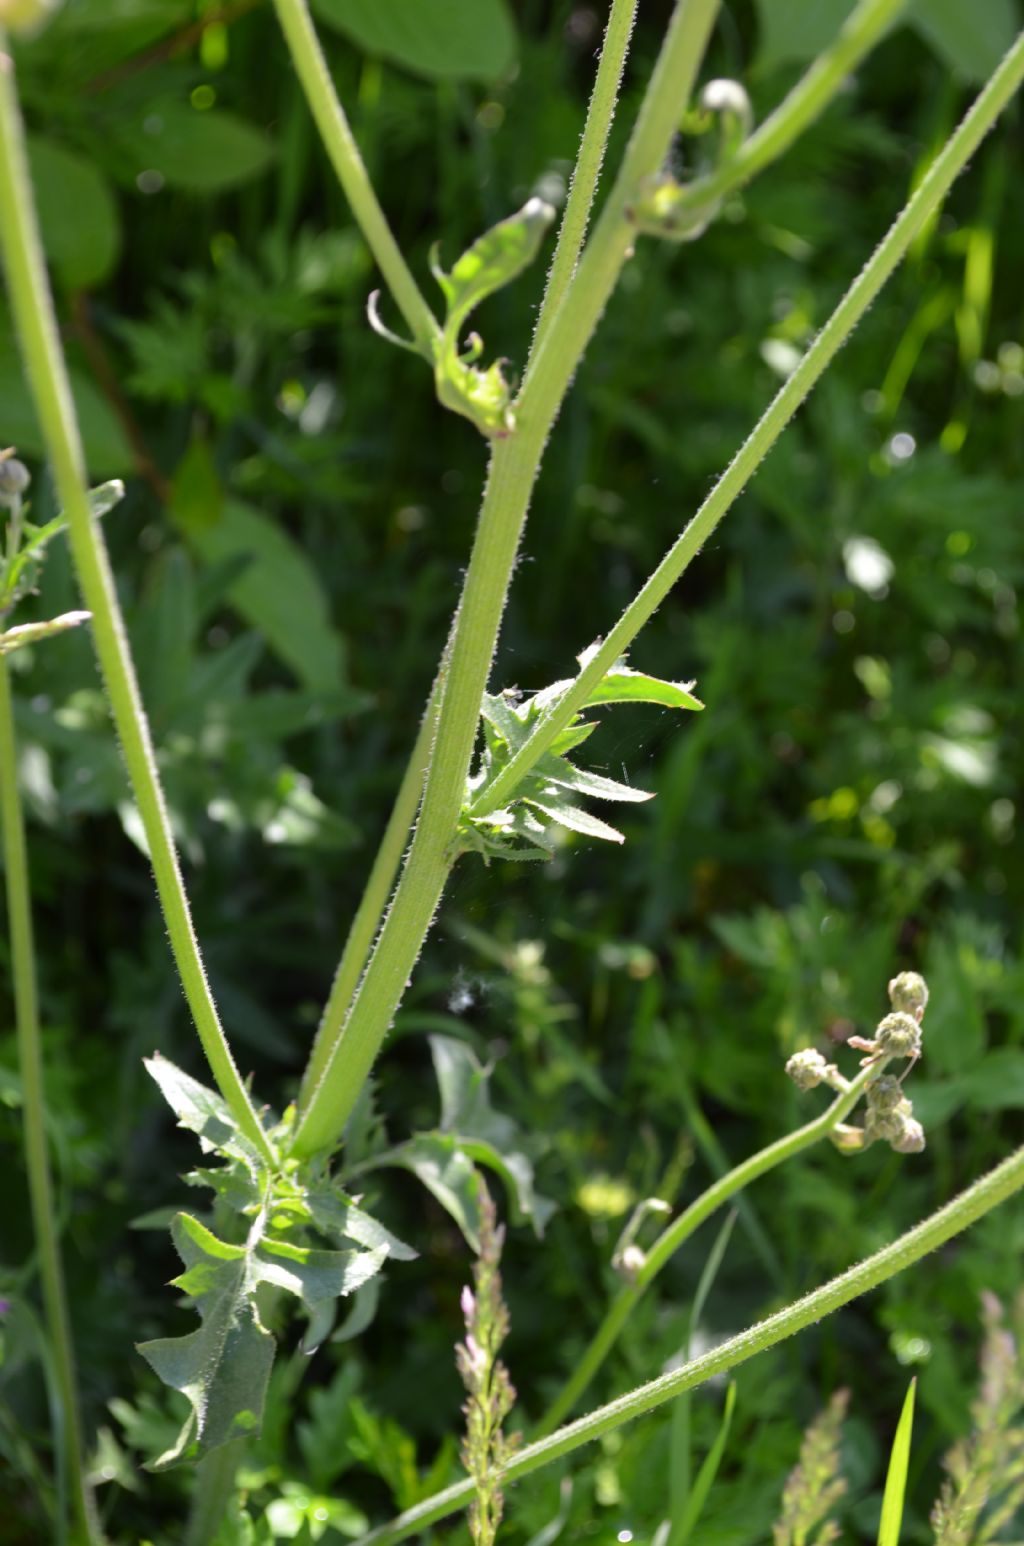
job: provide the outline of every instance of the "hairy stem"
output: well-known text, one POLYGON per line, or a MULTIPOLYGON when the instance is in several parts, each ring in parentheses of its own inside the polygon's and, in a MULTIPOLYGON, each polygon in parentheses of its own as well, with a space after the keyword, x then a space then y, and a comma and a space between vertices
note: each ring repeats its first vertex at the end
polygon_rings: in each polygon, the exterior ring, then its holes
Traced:
MULTIPOLYGON (((862 0, 833 45, 810 69, 775 112, 720 174, 692 185, 693 201, 715 200, 747 180, 783 152, 839 90, 846 75, 872 47, 904 0, 862 0)), ((577 165, 530 357, 534 360, 546 342, 574 278, 619 85, 635 7, 614 0, 577 165)), ((403 786, 337 973, 302 1084, 301 1105, 308 1104, 342 1027, 374 938, 377 934, 418 805, 422 782, 418 743, 408 770, 403 786), (406 830, 401 831, 400 810, 407 812, 406 830)), ((638 151, 619 180, 619 227, 609 220, 602 235, 607 257, 621 266, 628 248, 624 211, 635 189, 636 168, 645 162, 648 172, 657 166, 653 136, 645 133, 638 151)), ((561 399, 579 357, 569 353, 565 371, 550 383, 549 398, 561 399)), ((583 330, 570 316, 569 326, 581 351, 583 330)), ((567 330, 563 320, 557 329, 560 341, 567 330)), ((331 84, 320 76, 320 86, 329 93, 331 84)), ((603 300, 588 325, 595 326, 603 300)), ((665 126, 659 117, 656 126, 660 134, 665 126)))
POLYGON ((827 1137, 852 1110, 870 1082, 882 1072, 884 1064, 879 1061, 861 1072, 820 1116, 754 1154, 713 1183, 683 1213, 670 1222, 647 1251, 634 1281, 626 1285, 613 1299, 599 1327, 565 1385, 537 1427, 537 1437, 545 1436, 558 1426, 577 1403, 610 1352, 629 1317, 650 1284, 679 1249, 705 1221, 735 1195, 762 1176, 827 1137))
POLYGON ((351 925, 303 1078, 299 1103, 304 1108, 322 1075, 334 1041, 343 1024, 387 908, 420 803, 434 735, 441 683, 440 675, 433 688, 389 818, 359 904, 351 925))
POLYGON ((299 79, 325 148, 358 223, 398 307, 417 344, 429 355, 431 342, 441 331, 405 260, 377 198, 345 114, 336 93, 305 0, 274 0, 275 8, 299 79))
MULTIPOLYGON (((502 1480, 510 1484, 716 1376, 731 1370, 803 1330, 899 1273, 953 1238, 1024 1187, 1024 1149, 1020 1149, 966 1191, 893 1242, 827 1284, 685 1365, 645 1384, 520 1451, 503 1470, 502 1480)), ((422 1502, 360 1539, 358 1546, 390 1546, 465 1508, 473 1496, 473 1482, 461 1482, 422 1502)))
MULTIPOLYGON (((495 445, 472 552, 452 634, 434 744, 415 836, 391 907, 347 1019, 335 1041, 296 1134, 295 1153, 307 1156, 336 1142, 391 1023, 430 926, 452 863, 452 849, 479 722, 479 714, 522 530, 547 437, 575 365, 600 314, 625 254, 627 229, 621 219, 605 229, 607 289, 586 330, 577 324, 565 345, 575 352, 569 369, 540 375, 533 390, 524 386, 522 421, 513 436, 495 445)), ((690 96, 719 0, 679 0, 625 160, 627 165, 652 170, 666 154, 680 106, 690 96)), ((581 267, 540 356, 550 355, 556 334, 583 279, 581 267)))
MULTIPOLYGON (((472 804, 473 814, 480 815, 503 805, 557 736, 585 706, 591 692, 648 621, 718 525, 907 252, 915 236, 931 218, 953 183, 1024 79, 1024 37, 1022 33, 932 165, 929 172, 810 347, 679 538, 594 653, 569 690, 540 721, 532 735, 472 804)), ((584 284, 585 261, 572 294, 584 284)))
POLYGON ((833 43, 822 52, 770 116, 748 137, 733 157, 709 174, 696 180, 685 191, 685 199, 679 207, 680 217, 688 210, 696 212, 718 203, 722 198, 744 185, 783 154, 835 98, 848 77, 886 33, 905 6, 908 0, 861 0, 844 23, 833 43))
POLYGON ((18 783, 15 728, 9 672, 6 658, 0 654, 0 816, 8 914, 8 926, 15 1005, 18 1065, 22 1088, 23 1145, 35 1242, 37 1247, 46 1320, 58 1399, 61 1431, 55 1434, 55 1446, 66 1483, 70 1515, 68 1539, 86 1546, 103 1540, 85 1477, 85 1450, 80 1419, 74 1351, 56 1222, 56 1213, 45 1128, 46 1114, 45 1083, 39 1021, 31 899, 23 814, 18 783))
POLYGON ((575 273, 585 237, 617 101, 637 8, 637 0, 613 0, 579 152, 573 171, 568 198, 533 340, 534 352, 542 346, 575 273))
POLYGON ((269 1160, 273 1154, 234 1062, 210 992, 192 922, 151 741, 103 536, 90 511, 83 453, 67 373, 59 341, 25 155, 24 134, 17 96, 13 65, 0 32, 0 241, 11 306, 31 392, 52 466, 57 492, 68 522, 73 561, 85 604, 92 614, 94 640, 122 750, 144 830, 160 902, 185 995, 216 1083, 244 1131, 269 1160))

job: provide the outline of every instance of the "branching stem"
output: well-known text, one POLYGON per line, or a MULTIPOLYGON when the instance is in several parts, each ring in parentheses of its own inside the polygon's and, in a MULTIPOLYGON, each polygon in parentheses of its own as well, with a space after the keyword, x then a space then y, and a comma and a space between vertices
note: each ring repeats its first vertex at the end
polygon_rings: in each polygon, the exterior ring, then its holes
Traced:
MULTIPOLYGON (((592 691, 648 621, 723 518, 903 258, 913 240, 941 204, 951 185, 1024 80, 1024 33, 1017 40, 931 166, 929 172, 708 496, 668 553, 598 647, 563 698, 540 721, 532 735, 473 802, 472 813, 480 816, 507 803, 518 785, 560 733, 584 707, 592 691)), ((586 258, 568 304, 585 285, 586 258)))
POLYGON ((674 1220, 670 1222, 645 1253, 645 1259, 634 1280, 623 1287, 611 1303, 599 1327, 566 1384, 537 1427, 538 1438, 555 1430, 577 1403, 616 1342, 635 1307, 651 1283, 680 1248, 710 1216, 751 1183, 828 1136, 853 1109, 868 1084, 884 1070, 881 1062, 862 1070, 820 1116, 754 1154, 716 1181, 674 1220))
MULTIPOLYGON (((827 1284, 685 1365, 645 1384, 520 1451, 503 1470, 503 1482, 512 1483, 717 1376, 730 1371, 811 1326, 918 1261, 953 1238, 1024 1187, 1024 1149, 1020 1149, 966 1191, 893 1242, 827 1284)), ((473 1482, 461 1482, 422 1502, 360 1539, 356 1546, 392 1546, 462 1509, 472 1500, 473 1482)))

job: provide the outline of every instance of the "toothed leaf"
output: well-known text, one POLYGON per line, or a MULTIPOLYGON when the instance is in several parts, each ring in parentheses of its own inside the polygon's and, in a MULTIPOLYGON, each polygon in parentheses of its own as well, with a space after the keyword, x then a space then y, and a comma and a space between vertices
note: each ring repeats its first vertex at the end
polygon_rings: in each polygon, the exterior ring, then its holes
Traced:
POLYGON ((619 782, 585 769, 578 768, 560 758, 554 758, 549 755, 538 762, 537 771, 547 782, 599 799, 629 803, 642 803, 654 798, 653 793, 619 782))
POLYGON ((192 1409, 173 1445, 149 1465, 151 1470, 163 1470, 183 1460, 198 1457, 231 1440, 259 1433, 274 1353, 274 1339, 260 1321, 254 1297, 257 1278, 249 1249, 226 1245, 190 1215, 180 1213, 172 1223, 172 1238, 187 1270, 174 1282, 195 1297, 201 1318, 200 1328, 181 1337, 157 1339, 138 1345, 138 1350, 163 1382, 187 1396, 192 1409))
POLYGON ((587 836, 621 844, 625 841, 623 834, 593 815, 579 807, 564 803, 546 803, 530 795, 529 802, 543 812, 553 821, 571 831, 587 836))

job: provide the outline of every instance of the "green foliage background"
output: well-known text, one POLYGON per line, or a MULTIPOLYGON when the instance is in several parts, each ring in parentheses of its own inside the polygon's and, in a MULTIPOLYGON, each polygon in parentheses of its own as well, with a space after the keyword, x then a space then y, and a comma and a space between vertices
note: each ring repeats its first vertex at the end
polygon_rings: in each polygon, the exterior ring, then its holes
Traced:
MULTIPOLYGON (((656 791, 656 803, 625 812, 627 847, 617 854, 576 839, 542 870, 462 862, 380 1068, 375 1101, 394 1138, 437 1123, 426 1032, 456 1036, 496 1063, 496 1099, 530 1137, 540 1189, 559 1203, 542 1242, 514 1229, 504 1265, 513 1328, 507 1354, 526 1424, 539 1415, 613 1291, 608 1259, 631 1203, 653 1193, 682 1197, 816 1108, 781 1076, 789 1052, 871 1032, 895 969, 921 968, 932 986, 924 1062, 911 1084, 929 1141, 923 1157, 818 1152, 758 1184, 743 1205, 697 1338, 720 1338, 886 1241, 1000 1157, 1019 1133, 1024 1091, 1023 880, 1019 831, 1024 339, 1019 115, 1012 112, 634 655, 637 666, 699 683, 701 717, 635 708, 594 737, 595 765, 656 791)), ((107 524, 212 981, 241 1064, 283 1101, 294 1088, 345 930, 413 737, 467 554, 487 450, 468 424, 436 408, 422 369, 369 332, 363 307, 376 278, 317 142, 266 5, 195 6, 187 0, 72 0, 45 35, 19 51, 43 224, 94 477, 123 476, 129 494, 107 524)), ((976 10, 931 4, 889 38, 822 122, 690 248, 641 243, 581 371, 545 461, 493 682, 533 690, 568 672, 653 566, 884 229, 1016 23, 1010 2, 976 10)), ((116 1538, 173 1540, 183 1481, 136 1470, 177 1422, 132 1344, 185 1324, 163 1285, 176 1269, 165 1231, 149 1232, 145 1216, 181 1203, 192 1154, 141 1069, 154 1048, 204 1078, 169 958, 86 637, 15 656, 64 1236, 87 1410, 116 1538)), ((603 17, 586 4, 432 0, 425 43, 400 4, 317 3, 338 86, 390 217, 420 277, 435 237, 447 262, 483 228, 565 177, 577 143, 603 17)), ((803 1427, 837 1384, 849 1385, 847 1538, 874 1540, 888 1445, 910 1371, 920 1376, 908 1539, 923 1539, 941 1453, 967 1420, 980 1288, 1008 1294, 1019 1279, 1024 1213, 1009 1206, 936 1261, 742 1372, 724 1465, 699 1531, 702 1543, 764 1542, 803 1427)), ((456 1475, 458 1293, 470 1266, 458 1228, 410 1176, 390 1175, 376 1207, 422 1256, 392 1266, 366 1335, 282 1368, 274 1419, 249 1468, 260 1540, 348 1536, 456 1475)), ((668 1505, 670 1413, 610 1439, 574 1466, 562 1540, 650 1540, 668 1505)), ((27 1310, 9 1317, 0 1374, 0 1539, 44 1540, 32 1449, 45 1450, 48 1411, 27 1310)), ((743 78, 763 116, 820 42, 780 0, 724 8, 712 66, 743 78)), ((679 1350, 709 1237, 700 1236, 643 1303, 592 1395, 603 1398, 655 1373, 679 1350)), ((17 1291, 31 1250, 18 1148, 19 1093, 7 1007, 0 1039, 0 1132, 9 1174, 0 1209, 4 1281, 17 1291)), ((0 438, 32 462, 41 450, 5 314, 0 310, 0 438)), ((541 263, 482 314, 488 346, 520 363, 543 277, 541 263)), ((527 1542, 559 1513, 559 1477, 545 1471, 509 1499, 507 1539, 527 1542)), ((644 6, 614 144, 630 123, 669 7, 644 6)), ((41 618, 76 604, 66 554, 52 553, 35 607, 41 618)), ((704 1389, 691 1402, 695 1464, 714 1440, 724 1393, 704 1389)), ((50 508, 36 462, 37 518, 50 508)))

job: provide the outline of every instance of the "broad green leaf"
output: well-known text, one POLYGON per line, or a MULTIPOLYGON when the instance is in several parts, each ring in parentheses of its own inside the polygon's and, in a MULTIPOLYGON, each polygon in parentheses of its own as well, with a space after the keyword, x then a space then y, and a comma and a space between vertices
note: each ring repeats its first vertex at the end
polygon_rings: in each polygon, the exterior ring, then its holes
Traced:
POLYGON ((205 1153, 218 1152, 242 1161, 253 1175, 263 1168, 263 1160, 255 1146, 240 1132, 236 1121, 223 1097, 194 1079, 158 1052, 143 1061, 146 1069, 176 1116, 181 1127, 196 1134, 205 1153))
POLYGON ((917 31, 931 46, 944 64, 964 81, 982 83, 989 77, 1016 37, 1020 22, 1013 0, 939 0, 914 0, 908 18, 917 31))
POLYGON ((429 1041, 441 1102, 440 1126, 442 1131, 480 1137, 500 1146, 515 1142, 517 1131, 515 1123, 509 1118, 495 1111, 491 1104, 489 1090, 491 1069, 481 1064, 471 1048, 457 1038, 441 1035, 431 1035, 429 1041))
POLYGON ((61 283, 71 291, 95 286, 103 282, 115 268, 121 249, 121 220, 116 200, 107 178, 94 162, 54 141, 33 136, 28 140, 28 156, 45 254, 61 283))
POLYGON ((555 215, 554 207, 535 196, 513 215, 501 221, 480 236, 458 259, 450 272, 444 272, 435 258, 432 264, 434 275, 445 297, 448 309, 448 323, 457 333, 472 311, 488 297, 511 282, 531 264, 555 215))
POLYGON ((528 802, 540 810, 554 822, 578 834, 621 844, 626 840, 619 831, 581 808, 567 803, 555 803, 543 801, 531 796, 528 802))
POLYGON ((266 171, 276 155, 273 143, 261 128, 226 110, 199 111, 175 99, 159 99, 148 105, 136 121, 124 124, 121 131, 123 147, 135 174, 157 171, 170 186, 194 193, 214 193, 248 181, 266 171))
POLYGON ((407 1143, 381 1157, 381 1162, 396 1165, 413 1173, 453 1218, 472 1248, 477 1251, 479 1244, 479 1214, 476 1172, 471 1160, 453 1136, 438 1133, 418 1135, 407 1143))
POLYGON ((316 570, 281 525, 239 501, 228 500, 214 525, 183 526, 183 535, 208 564, 219 564, 242 555, 251 561, 230 586, 228 594, 232 606, 263 635, 270 647, 292 670, 309 691, 332 692, 341 688, 343 672, 342 640, 331 625, 327 599, 316 570))
POLYGON ((138 1350, 163 1382, 186 1395, 192 1408, 174 1444, 149 1465, 152 1470, 163 1470, 185 1459, 192 1459, 236 1438, 257 1436, 259 1431, 274 1354, 274 1340, 259 1319, 254 1296, 258 1279, 249 1249, 225 1244, 190 1215, 178 1214, 172 1226, 172 1237, 186 1269, 173 1283, 194 1298, 202 1321, 199 1329, 181 1337, 157 1339, 138 1345, 138 1350))
POLYGON ((302 1345, 305 1352, 312 1352, 325 1340, 333 1325, 336 1300, 355 1291, 377 1274, 389 1253, 386 1244, 370 1251, 330 1250, 298 1245, 268 1237, 258 1247, 259 1281, 271 1284, 298 1297, 309 1315, 309 1327, 302 1345))
POLYGON ((322 22, 345 35, 360 48, 429 78, 449 80, 472 79, 491 80, 506 73, 516 60, 516 33, 506 0, 313 0, 313 11, 322 22))
POLYGON ((878 1540, 878 1546, 899 1546, 910 1455, 916 1385, 916 1379, 912 1379, 908 1388, 892 1447, 883 1498, 878 1540))
POLYGON ((395 1236, 376 1220, 353 1203, 334 1185, 325 1181, 309 1188, 305 1195, 312 1221, 321 1233, 358 1244, 371 1251, 383 1249, 391 1256, 399 1260, 414 1260, 418 1253, 395 1236))

